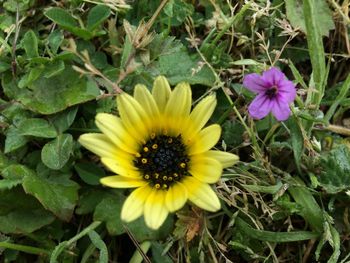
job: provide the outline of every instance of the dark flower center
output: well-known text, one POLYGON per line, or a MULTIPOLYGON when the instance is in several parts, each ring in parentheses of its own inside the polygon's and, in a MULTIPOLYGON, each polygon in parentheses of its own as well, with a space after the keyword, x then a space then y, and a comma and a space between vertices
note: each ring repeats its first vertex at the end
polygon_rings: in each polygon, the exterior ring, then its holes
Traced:
POLYGON ((150 138, 141 148, 139 154, 134 161, 135 166, 141 170, 143 174, 143 178, 148 181, 157 189, 168 189, 170 185, 179 180, 188 174, 188 166, 189 158, 186 152, 186 148, 181 139, 181 135, 175 137, 164 135, 157 135, 152 134, 150 138))
POLYGON ((275 86, 270 87, 269 89, 265 91, 265 95, 270 99, 271 99, 275 98, 278 92, 278 90, 277 86, 273 85, 275 86))

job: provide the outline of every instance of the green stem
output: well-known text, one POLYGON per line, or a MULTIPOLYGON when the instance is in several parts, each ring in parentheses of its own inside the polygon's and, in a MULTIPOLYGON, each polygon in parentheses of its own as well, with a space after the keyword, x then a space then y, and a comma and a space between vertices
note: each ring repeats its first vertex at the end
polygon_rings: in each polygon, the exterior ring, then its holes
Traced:
POLYGON ((47 255, 51 253, 50 252, 44 249, 39 248, 30 246, 22 245, 13 243, 5 242, 0 242, 0 247, 4 247, 3 248, 15 250, 31 254, 39 255, 43 255, 43 254, 47 255))

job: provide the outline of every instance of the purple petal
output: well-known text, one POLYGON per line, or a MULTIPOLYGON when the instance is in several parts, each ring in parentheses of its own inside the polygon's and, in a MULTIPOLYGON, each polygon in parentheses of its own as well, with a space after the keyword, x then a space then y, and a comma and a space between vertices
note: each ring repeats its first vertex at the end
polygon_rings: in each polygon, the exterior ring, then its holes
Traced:
POLYGON ((288 119, 290 115, 291 111, 288 102, 284 101, 280 99, 275 99, 272 104, 272 113, 276 118, 279 121, 284 121, 288 119))
POLYGON ((267 83, 271 86, 275 85, 278 86, 279 82, 285 79, 286 79, 286 77, 283 72, 279 70, 279 69, 275 67, 271 67, 270 69, 264 72, 263 71, 262 77, 263 81, 267 83))
POLYGON ((289 103, 295 100, 296 94, 295 84, 291 81, 287 80, 281 80, 278 87, 278 92, 279 98, 289 103))
POLYGON ((265 117, 271 110, 271 103, 272 101, 264 94, 260 94, 256 96, 256 97, 251 103, 248 108, 249 113, 253 118, 257 119, 261 119, 265 117))
POLYGON ((266 88, 266 83, 263 81, 261 76, 256 73, 253 73, 246 75, 243 80, 243 86, 255 93, 258 93, 265 92, 266 88))

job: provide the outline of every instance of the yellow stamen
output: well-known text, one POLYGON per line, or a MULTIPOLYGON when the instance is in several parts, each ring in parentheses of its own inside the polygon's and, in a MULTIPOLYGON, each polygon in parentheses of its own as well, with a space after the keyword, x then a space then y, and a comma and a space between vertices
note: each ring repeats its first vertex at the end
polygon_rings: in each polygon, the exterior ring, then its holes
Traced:
POLYGON ((158 179, 159 178, 159 174, 157 173, 154 174, 155 179, 158 179))
POLYGON ((157 144, 153 144, 152 147, 152 149, 157 149, 158 147, 158 145, 157 144))
POLYGON ((147 173, 144 177, 146 180, 150 179, 150 177, 147 173))
POLYGON ((163 186, 163 190, 164 189, 168 188, 168 185, 167 184, 163 184, 162 188, 163 186))
POLYGON ((155 184, 155 188, 158 189, 160 188, 160 184, 156 183, 158 184, 155 184))
POLYGON ((172 177, 168 177, 168 181, 172 181, 174 179, 172 177))
POLYGON ((141 154, 140 153, 136 153, 135 155, 137 158, 141 157, 141 154))
POLYGON ((156 135, 154 132, 150 134, 151 139, 153 139, 157 136, 156 135))
POLYGON ((187 167, 186 166, 186 163, 180 163, 180 167, 183 168, 187 167))
POLYGON ((142 158, 141 161, 144 165, 145 164, 147 163, 147 159, 146 158, 142 158))
POLYGON ((149 148, 148 147, 144 147, 143 150, 144 152, 148 152, 149 150, 149 148))
POLYGON ((167 176, 163 176, 162 179, 165 181, 168 179, 167 176))

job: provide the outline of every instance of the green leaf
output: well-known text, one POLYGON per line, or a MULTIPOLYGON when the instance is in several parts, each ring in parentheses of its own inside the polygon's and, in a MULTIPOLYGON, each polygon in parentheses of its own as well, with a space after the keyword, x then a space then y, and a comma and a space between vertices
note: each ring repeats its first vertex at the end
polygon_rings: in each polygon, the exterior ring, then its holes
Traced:
MULTIPOLYGON (((332 13, 328 6, 327 2, 324 0, 317 0, 313 3, 315 10, 317 10, 318 27, 319 25, 320 34, 324 36, 328 36, 330 30, 333 30, 335 27, 332 17, 332 13)), ((285 3, 286 5, 287 17, 293 27, 299 28, 304 32, 306 32, 306 24, 303 8, 303 4, 302 0, 286 0, 285 3)))
POLYGON ((30 30, 26 32, 22 40, 22 44, 26 52, 27 57, 30 58, 37 57, 39 56, 38 49, 38 40, 35 34, 32 30, 30 30))
POLYGON ((125 198, 120 192, 114 192, 115 194, 104 198, 97 206, 94 213, 93 217, 95 221, 102 221, 106 223, 106 227, 110 235, 119 235, 125 233, 125 229, 123 228, 123 224, 120 217, 121 209, 124 202, 125 198))
POLYGON ((88 188, 84 187, 86 188, 82 188, 79 198, 78 206, 75 210, 76 213, 80 215, 88 214, 94 212, 94 211, 97 206, 103 199, 109 195, 109 193, 104 190, 99 189, 95 187, 93 188, 88 188))
POLYGON ((23 177, 27 174, 31 172, 26 166, 17 164, 12 164, 3 169, 3 170, 1 174, 4 179, 0 181, 0 190, 5 190, 10 189, 22 183, 23 179, 23 177))
POLYGON ((74 167, 81 179, 86 183, 90 185, 98 185, 100 184, 99 179, 105 176, 105 173, 103 169, 92 163, 77 163, 74 167))
POLYGON ((257 192, 273 194, 276 194, 283 186, 282 182, 280 181, 278 181, 276 185, 267 186, 257 185, 251 185, 241 184, 244 188, 250 191, 257 192))
POLYGON ((36 118, 31 118, 23 121, 19 124, 18 128, 20 135, 31 136, 46 138, 55 138, 57 135, 57 133, 54 126, 44 119, 36 118))
POLYGON ((334 194, 342 191, 350 189, 350 153, 349 149, 347 145, 341 145, 331 150, 328 154, 324 154, 321 159, 321 163, 322 171, 318 178, 319 183, 326 191, 326 192, 334 194))
POLYGON ((65 68, 65 66, 64 62, 60 60, 56 60, 49 64, 44 68, 45 72, 43 75, 46 78, 50 78, 55 76, 62 72, 65 68))
POLYGON ((64 36, 61 30, 53 30, 48 37, 48 43, 52 52, 55 54, 57 54, 57 52, 60 46, 64 39, 64 36))
POLYGON ((20 131, 15 126, 11 125, 8 129, 6 135, 4 152, 7 153, 9 153, 25 145, 27 142, 28 141, 26 137, 20 134, 20 131))
POLYGON ((43 173, 37 174, 33 172, 24 176, 23 187, 26 193, 30 194, 36 197, 44 207, 48 210, 52 212, 59 218, 65 221, 69 221, 73 213, 73 211, 78 199, 78 191, 79 185, 73 181, 69 179, 70 175, 53 173, 45 174, 43 173))
POLYGON ((76 21, 68 12, 61 8, 54 7, 49 9, 43 14, 46 16, 51 20, 59 25, 68 29, 69 28, 73 28, 78 27, 78 25, 76 21))
POLYGON ((314 239, 320 236, 320 234, 318 233, 306 231, 302 231, 280 232, 275 232, 255 229, 253 228, 243 220, 239 218, 236 218, 236 224, 239 230, 243 232, 243 235, 247 235, 248 237, 262 241, 273 242, 277 243, 290 242, 300 241, 305 240, 314 239))
POLYGON ((110 13, 110 8, 104 5, 96 5, 96 6, 92 8, 89 12, 87 19, 87 29, 91 31, 95 30, 95 29, 109 17, 110 13))
POLYGON ((0 232, 7 234, 10 233, 22 234, 26 234, 31 233, 40 228, 53 222, 55 217, 48 211, 42 208, 40 204, 36 199, 31 196, 24 193, 22 189, 16 188, 9 191, 0 191, 0 232))
POLYGON ((290 130, 291 142, 293 150, 294 159, 299 172, 301 171, 300 164, 301 166, 301 160, 304 148, 304 139, 297 118, 293 116, 292 118, 289 118, 288 123, 288 127, 290 130))
POLYGON ((73 148, 73 137, 69 134, 60 134, 57 138, 52 141, 45 144, 42 150, 41 155, 42 160, 45 165, 51 169, 56 170, 58 170, 62 168, 66 163, 68 161, 73 148))
POLYGON ((58 133, 62 133, 68 129, 72 124, 76 116, 76 115, 78 108, 77 106, 66 109, 65 111, 58 113, 51 118, 50 120, 51 122, 55 127, 58 132, 58 133))
POLYGON ((159 68, 160 74, 164 75, 168 78, 169 82, 173 85, 178 83, 182 81, 186 81, 190 84, 200 84, 208 86, 212 86, 215 81, 215 77, 211 70, 210 70, 208 66, 203 64, 200 67, 200 61, 199 56, 195 55, 190 57, 186 51, 182 49, 182 51, 166 55, 160 56, 159 61, 159 65, 157 65, 159 68))
POLYGON ((92 230, 92 231, 88 233, 88 235, 94 246, 99 249, 100 253, 99 254, 99 263, 108 263, 108 252, 106 244, 103 241, 100 236, 96 231, 92 230))
POLYGON ((5 94, 9 97, 18 100, 27 108, 35 112, 43 114, 51 114, 59 112, 71 106, 91 100, 95 98, 99 95, 99 91, 98 87, 94 81, 84 77, 80 77, 78 73, 74 71, 71 67, 66 65, 66 68, 59 74, 50 78, 46 78, 42 76, 32 83, 28 85, 28 89, 18 89, 14 79, 10 73, 5 75, 2 79, 2 84, 5 94))

